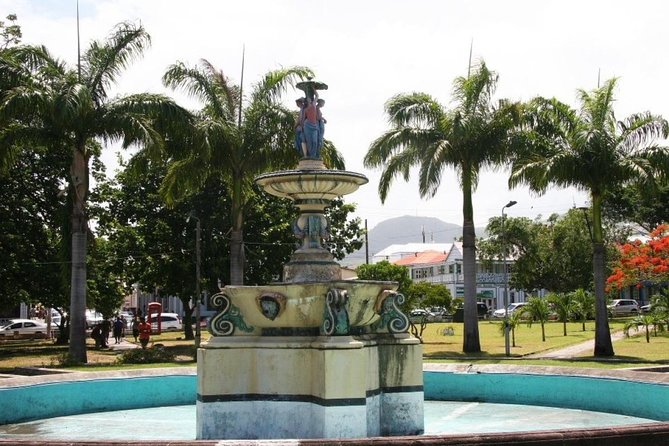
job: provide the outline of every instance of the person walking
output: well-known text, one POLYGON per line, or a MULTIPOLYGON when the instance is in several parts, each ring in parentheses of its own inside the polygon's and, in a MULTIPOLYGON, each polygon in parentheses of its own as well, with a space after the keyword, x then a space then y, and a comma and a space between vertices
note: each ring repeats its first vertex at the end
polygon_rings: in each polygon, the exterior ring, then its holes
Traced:
POLYGON ((145 321, 145 317, 141 317, 139 325, 139 340, 141 345, 144 350, 147 346, 150 339, 151 331, 151 325, 145 321))
POLYGON ((102 348, 108 348, 108 341, 109 335, 112 330, 112 324, 109 320, 105 318, 101 323, 102 337, 102 348))
POLYGON ((138 316, 134 316, 133 318, 132 325, 132 334, 134 338, 135 343, 139 342, 138 341, 139 331, 139 327, 140 321, 138 316))
POLYGON ((121 343, 122 338, 125 324, 120 316, 117 316, 117 317, 113 325, 113 333, 115 341, 115 345, 121 343))
POLYGON ((99 323, 94 326, 94 327, 91 332, 91 338, 93 338, 95 342, 95 348, 98 349, 102 348, 103 344, 102 339, 102 328, 100 323, 99 323))

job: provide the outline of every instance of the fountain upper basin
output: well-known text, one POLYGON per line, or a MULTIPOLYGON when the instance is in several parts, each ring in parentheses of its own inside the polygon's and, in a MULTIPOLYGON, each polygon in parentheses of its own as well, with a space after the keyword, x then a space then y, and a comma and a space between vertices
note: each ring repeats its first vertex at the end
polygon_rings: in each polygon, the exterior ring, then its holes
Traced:
POLYGON ((213 296, 211 300, 214 305, 220 307, 221 311, 210 322, 210 331, 216 335, 247 335, 252 336, 262 334, 263 329, 314 329, 322 327, 330 311, 335 311, 339 308, 347 313, 348 325, 352 327, 364 327, 376 323, 381 317, 384 300, 398 288, 396 282, 380 281, 362 281, 343 280, 339 281, 292 283, 279 283, 262 286, 225 286, 220 293, 213 296))

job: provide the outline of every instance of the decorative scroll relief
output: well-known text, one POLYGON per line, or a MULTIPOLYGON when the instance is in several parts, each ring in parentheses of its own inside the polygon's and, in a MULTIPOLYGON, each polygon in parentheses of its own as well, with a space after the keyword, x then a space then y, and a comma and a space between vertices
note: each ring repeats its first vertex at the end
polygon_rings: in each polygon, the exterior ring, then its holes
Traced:
POLYGON ((379 320, 372 325, 372 331, 376 332, 403 333, 408 332, 409 326, 409 320, 405 314, 398 308, 405 302, 405 298, 402 294, 392 291, 383 291, 386 297, 382 299, 377 311, 381 316, 379 320))
POLYGON ((331 288, 326 295, 326 300, 324 312, 324 320, 320 330, 322 335, 330 336, 333 335, 346 335, 350 333, 350 329, 349 318, 346 306, 348 302, 348 294, 346 290, 331 288))
POLYGON ((250 326, 246 324, 240 311, 237 307, 232 304, 230 298, 223 292, 214 294, 210 299, 210 303, 219 311, 211 320, 208 328, 211 334, 215 336, 229 336, 233 335, 236 329, 249 333, 254 331, 254 327, 250 326))

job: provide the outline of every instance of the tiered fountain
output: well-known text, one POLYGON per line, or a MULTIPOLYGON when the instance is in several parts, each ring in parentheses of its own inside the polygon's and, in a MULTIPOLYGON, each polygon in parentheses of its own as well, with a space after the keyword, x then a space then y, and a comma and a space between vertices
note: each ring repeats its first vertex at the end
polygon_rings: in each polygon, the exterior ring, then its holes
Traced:
POLYGON ((422 350, 419 341, 408 334, 408 319, 398 308, 404 299, 394 282, 342 280, 340 267, 321 242, 328 237, 328 225, 323 210, 337 197, 352 193, 368 181, 365 176, 352 172, 326 169, 320 157, 323 129, 318 90, 327 90, 327 85, 310 80, 296 85, 306 95, 296 101, 301 109, 295 148, 303 155, 297 169, 268 173, 255 179, 267 193, 292 200, 301 213, 292 227, 301 244, 284 267, 283 282, 262 286, 226 286, 210 300, 219 311, 208 326, 212 336, 198 351, 197 439, 339 438, 350 438, 385 435, 413 435, 423 432, 423 391, 422 350))

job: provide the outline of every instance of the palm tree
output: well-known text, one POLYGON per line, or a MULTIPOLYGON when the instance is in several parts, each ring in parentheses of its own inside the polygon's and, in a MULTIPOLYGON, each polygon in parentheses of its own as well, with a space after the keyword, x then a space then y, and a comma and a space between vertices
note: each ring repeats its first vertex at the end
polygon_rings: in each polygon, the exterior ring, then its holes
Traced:
POLYGON ((624 333, 626 337, 630 337, 630 331, 633 327, 637 332, 639 327, 644 327, 645 331, 645 337, 648 344, 650 341, 650 331, 651 327, 663 321, 655 314, 648 314, 638 315, 633 319, 625 323, 624 328, 624 333))
POLYGON ((588 292, 582 289, 578 289, 572 293, 572 301, 573 311, 577 318, 582 324, 582 331, 586 331, 585 324, 587 318, 592 316, 595 311, 595 302, 593 296, 588 292))
POLYGON ((453 93, 458 105, 453 110, 447 110, 432 97, 424 93, 401 94, 393 97, 384 106, 392 128, 372 143, 364 159, 365 166, 372 168, 384 166, 378 189, 381 200, 385 202, 392 180, 399 175, 408 181, 412 167, 419 166, 419 192, 422 197, 433 197, 439 187, 443 171, 449 168, 455 169, 460 181, 463 198, 464 328, 463 352, 481 352, 479 337, 476 298, 476 261, 472 195, 482 168, 495 167, 505 162, 510 130, 514 127, 517 105, 501 101, 495 106, 491 100, 499 77, 487 68, 482 61, 470 76, 456 78, 453 93))
POLYGON ((528 327, 531 327, 534 321, 538 321, 541 325, 542 337, 542 342, 546 341, 545 332, 545 324, 549 317, 550 313, 550 309, 547 300, 537 297, 533 297, 528 300, 527 304, 521 308, 521 315, 529 316, 528 323, 528 327))
POLYGON ((579 90, 580 110, 576 111, 555 99, 536 98, 530 102, 528 120, 530 131, 524 135, 527 149, 518 153, 513 162, 509 185, 527 184, 534 192, 543 193, 551 185, 562 187, 572 186, 590 192, 594 282, 596 306, 595 356, 614 356, 607 315, 605 288, 605 255, 602 225, 602 203, 607 191, 616 186, 632 183, 652 184, 657 176, 669 174, 669 149, 654 144, 656 140, 666 138, 669 128, 666 120, 648 113, 635 114, 623 121, 616 121, 613 109, 613 93, 616 82, 615 78, 605 82, 603 86, 590 92, 579 90))
MULTIPOLYGON (((297 155, 293 148, 294 136, 295 114, 281 104, 282 94, 299 80, 313 77, 313 71, 304 67, 292 67, 269 72, 252 89, 248 102, 244 107, 241 88, 232 84, 222 71, 218 70, 206 60, 202 60, 200 66, 189 67, 180 62, 169 67, 163 77, 163 83, 170 88, 184 91, 202 104, 194 125, 171 153, 173 160, 162 188, 162 193, 169 203, 173 203, 188 194, 198 191, 209 177, 214 176, 224 182, 231 192, 231 226, 230 283, 241 286, 244 282, 244 246, 243 241, 244 209, 251 190, 253 178, 272 168, 280 168, 296 165, 297 155)), ((331 144, 326 142, 323 153, 324 161, 332 167, 343 168, 343 160, 331 144)))
POLYGON ((573 312, 573 301, 571 293, 558 293, 556 294, 552 294, 548 296, 548 302, 553 305, 553 310, 557 316, 557 320, 563 323, 563 336, 567 336, 567 322, 571 319, 571 315, 573 312))
POLYGON ((666 325, 669 329, 669 288, 665 288, 651 298, 651 303, 652 313, 657 316, 658 325, 666 325))
POLYGON ((99 155, 100 142, 122 141, 123 148, 136 145, 155 152, 164 142, 154 125, 160 120, 163 129, 173 120, 188 120, 188 114, 164 96, 152 94, 138 94, 110 99, 108 90, 115 84, 121 71, 150 44, 150 38, 143 27, 125 23, 116 26, 106 41, 92 43, 83 55, 79 70, 69 69, 42 47, 21 46, 9 50, 0 61, 0 73, 10 72, 15 80, 13 88, 3 89, 0 107, 0 165, 7 168, 20 153, 20 149, 37 145, 49 147, 66 146, 71 149, 70 171, 68 176, 68 201, 72 203, 71 224, 71 255, 70 338, 69 354, 71 361, 86 363, 86 325, 85 316, 87 287, 86 256, 88 232, 88 216, 86 208, 89 189, 89 165, 91 158, 99 155))
MULTIPOLYGON (((510 313, 506 323, 507 323, 510 331, 512 343, 512 347, 516 347, 515 340, 515 330, 520 324, 522 320, 523 315, 521 311, 514 311, 510 313)), ((504 321, 499 327, 500 333, 503 337, 506 333, 504 321)))

